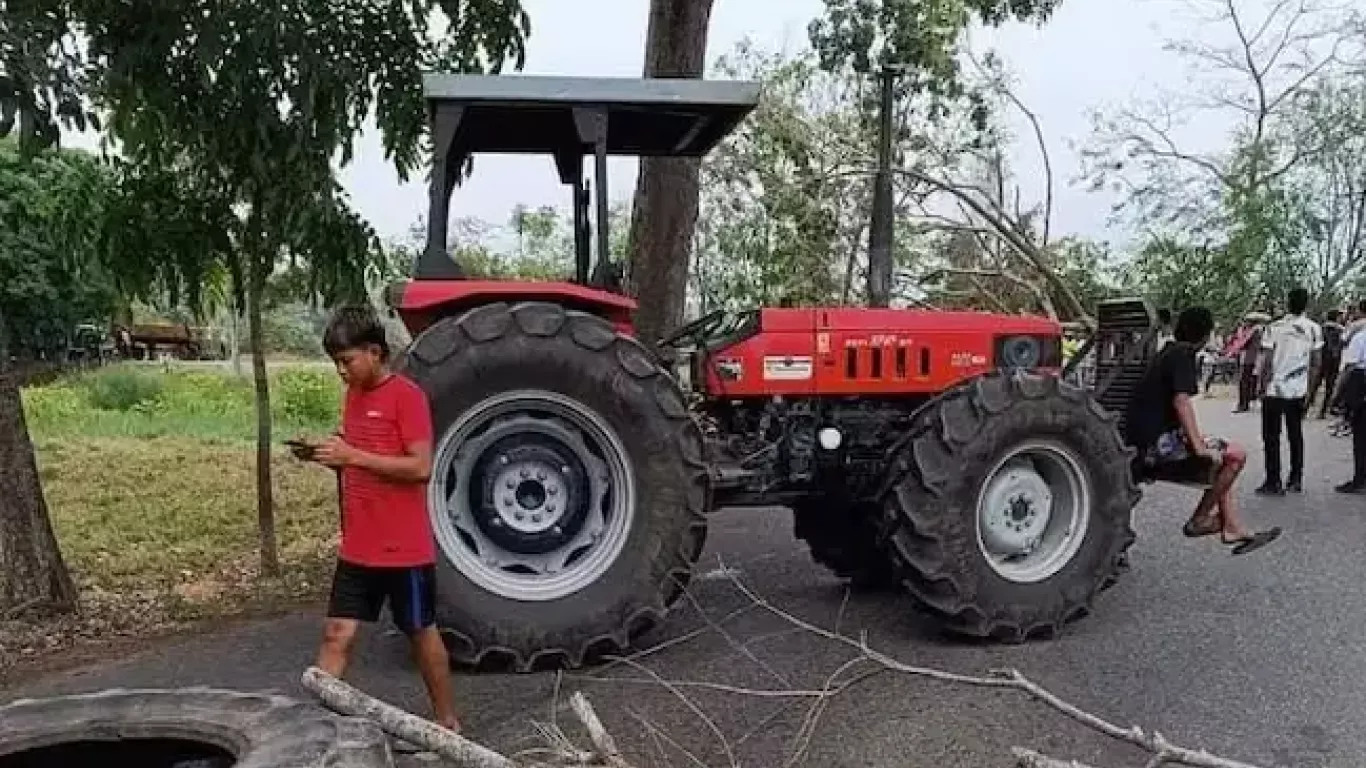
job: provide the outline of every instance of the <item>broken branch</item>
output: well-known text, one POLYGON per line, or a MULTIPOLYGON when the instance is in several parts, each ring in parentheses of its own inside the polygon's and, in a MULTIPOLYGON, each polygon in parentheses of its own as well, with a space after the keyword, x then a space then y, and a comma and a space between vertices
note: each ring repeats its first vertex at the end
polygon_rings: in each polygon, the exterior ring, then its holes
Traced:
MULTIPOLYGON (((855 639, 808 622, 772 604, 730 574, 731 583, 752 602, 776 616, 815 635, 854 648, 865 658, 889 670, 946 682, 986 688, 1018 690, 1077 722, 1114 739, 1134 745, 1149 752, 1159 764, 1166 762, 1182 764, 1199 768, 1259 768, 1254 765, 1214 755, 1209 752, 1175 745, 1157 732, 1150 733, 1137 726, 1123 728, 1062 699, 1014 669, 993 671, 989 676, 966 675, 932 668, 911 666, 872 648, 865 638, 855 639)), ((1054 761, 1054 763, 1034 763, 1042 768, 1061 768, 1069 763, 1054 761)))
MULTIPOLYGON (((302 675, 302 686, 317 696, 326 707, 339 714, 370 719, 384 731, 397 739, 425 748, 447 759, 459 768, 520 768, 522 764, 436 724, 373 697, 315 667, 309 667, 302 675)), ((550 762, 539 765, 575 765, 584 768, 631 768, 583 694, 576 691, 570 698, 570 707, 585 728, 595 749, 591 751, 577 749, 553 726, 542 733, 551 747, 532 751, 547 755, 550 762)))

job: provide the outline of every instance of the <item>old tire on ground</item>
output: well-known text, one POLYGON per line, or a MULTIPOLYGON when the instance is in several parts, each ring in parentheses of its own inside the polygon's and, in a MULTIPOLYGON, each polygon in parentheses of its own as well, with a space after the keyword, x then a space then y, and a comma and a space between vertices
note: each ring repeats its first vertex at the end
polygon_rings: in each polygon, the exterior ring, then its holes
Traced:
POLYGON ((363 719, 339 717, 314 704, 275 695, 200 688, 162 690, 116 690, 13 702, 0 708, 0 764, 20 766, 62 765, 73 768, 113 765, 212 768, 392 768, 387 736, 375 725, 363 719))
POLYGON ((702 433, 678 386, 637 341, 619 333, 604 319, 552 303, 489 304, 437 322, 414 339, 404 362, 404 372, 423 387, 432 405, 436 444, 429 502, 440 551, 437 616, 454 660, 463 664, 502 663, 524 672, 545 663, 579 666, 601 654, 625 651, 632 638, 652 626, 680 596, 704 543, 711 489, 702 433))
POLYGON ((850 503, 822 496, 813 496, 796 501, 792 504, 795 537, 806 543, 814 560, 857 589, 877 590, 895 586, 897 581, 895 569, 890 560, 879 546, 880 509, 875 502, 850 503))
POLYGON ((1056 634, 1067 622, 1087 614, 1096 594, 1115 577, 1122 556, 1134 541, 1130 512, 1140 497, 1130 471, 1131 450, 1123 445, 1112 416, 1084 391, 1051 376, 1002 371, 980 376, 942 394, 920 410, 907 437, 894 449, 883 505, 890 532, 886 543, 904 585, 951 633, 1013 641, 1056 634))

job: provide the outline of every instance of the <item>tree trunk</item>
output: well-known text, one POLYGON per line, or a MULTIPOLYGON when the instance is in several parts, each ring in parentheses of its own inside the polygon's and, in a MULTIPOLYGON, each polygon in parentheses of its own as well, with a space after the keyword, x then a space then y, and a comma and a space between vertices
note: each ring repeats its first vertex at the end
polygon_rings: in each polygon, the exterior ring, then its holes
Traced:
POLYGON ((240 313, 235 309, 231 309, 230 314, 229 332, 230 338, 230 347, 229 354, 233 375, 238 378, 242 377, 240 334, 240 313))
POLYGON ((248 318, 257 420, 256 482, 257 486, 258 527, 262 572, 267 577, 279 576, 280 570, 274 516, 271 465, 271 438, 272 430, 269 389, 263 339, 261 307, 265 278, 254 269, 248 276, 248 318))
MULTIPOLYGON (((700 160, 685 158, 641 158, 632 214, 628 267, 629 284, 640 306, 635 319, 636 334, 649 345, 682 322, 691 249, 698 215, 700 160)), ((645 77, 701 78, 705 68, 706 40, 713 0, 651 0, 644 69, 645 77)))
POLYGON ((0 318, 0 620, 34 607, 56 612, 73 612, 77 606, 77 593, 54 534, 38 474, 33 446, 28 434, 17 380, 10 370, 3 318, 0 318))

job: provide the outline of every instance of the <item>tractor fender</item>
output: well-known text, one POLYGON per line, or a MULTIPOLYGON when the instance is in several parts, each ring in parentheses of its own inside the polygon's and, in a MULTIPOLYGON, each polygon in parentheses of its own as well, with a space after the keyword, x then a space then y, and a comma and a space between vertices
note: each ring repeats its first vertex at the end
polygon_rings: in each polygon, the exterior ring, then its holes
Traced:
POLYGON ((636 301, 628 296, 569 282, 448 279, 409 280, 392 283, 386 290, 386 303, 395 310, 413 338, 438 320, 483 305, 497 303, 545 302, 601 317, 611 323, 616 331, 634 337, 632 318, 637 306, 636 301))

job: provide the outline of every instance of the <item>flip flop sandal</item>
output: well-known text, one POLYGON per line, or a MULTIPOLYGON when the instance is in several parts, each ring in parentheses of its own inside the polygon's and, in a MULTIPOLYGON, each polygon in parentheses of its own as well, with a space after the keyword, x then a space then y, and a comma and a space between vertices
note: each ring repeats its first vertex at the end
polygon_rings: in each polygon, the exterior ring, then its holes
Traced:
POLYGON ((1283 530, 1279 527, 1273 528, 1230 541, 1222 540, 1227 545, 1233 545, 1232 555, 1240 555, 1250 553, 1276 540, 1283 530))
POLYGON ((1217 514, 1206 516, 1203 520, 1194 516, 1185 523, 1182 529, 1183 534, 1189 538, 1196 538, 1208 536, 1220 532, 1223 525, 1217 514))

